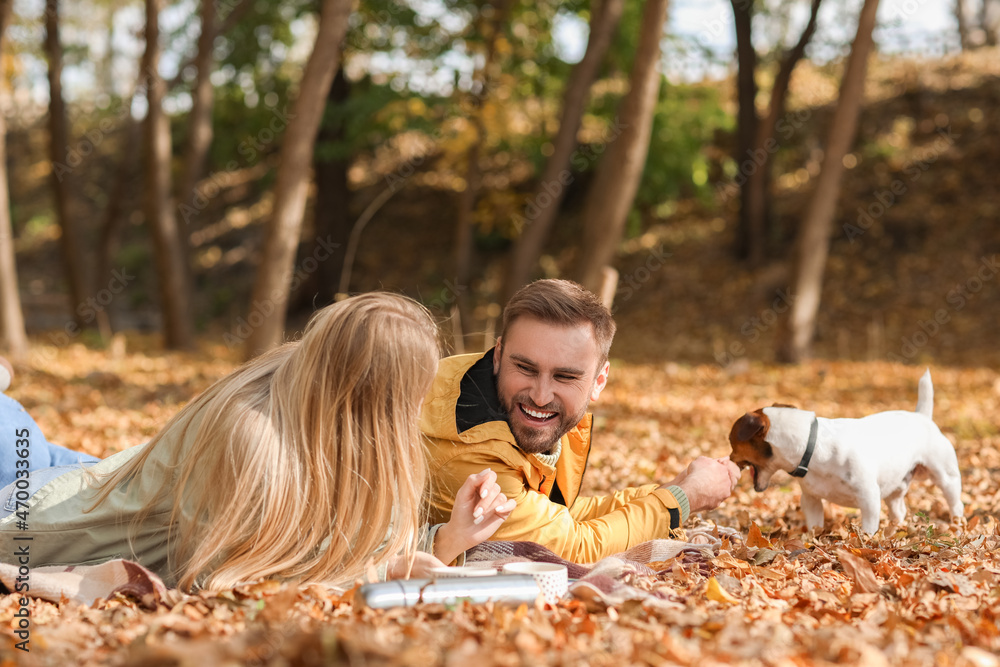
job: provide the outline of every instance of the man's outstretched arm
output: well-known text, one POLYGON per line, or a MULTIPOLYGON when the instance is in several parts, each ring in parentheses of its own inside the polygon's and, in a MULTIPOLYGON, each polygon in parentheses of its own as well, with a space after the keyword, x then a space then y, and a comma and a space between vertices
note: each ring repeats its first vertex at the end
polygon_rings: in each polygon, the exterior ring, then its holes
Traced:
MULTIPOLYGON (((516 500, 517 506, 492 539, 497 540, 530 541, 541 544, 567 560, 582 563, 594 562, 652 539, 668 537, 681 522, 681 509, 675 496, 666 488, 657 488, 653 485, 621 492, 609 503, 601 502, 607 512, 583 518, 541 493, 525 487, 523 475, 498 458, 486 453, 469 454, 447 463, 434 473, 432 488, 432 504, 438 512, 446 511, 449 504, 447 489, 462 478, 469 467, 492 467, 498 474, 497 482, 506 496, 516 500), (625 498, 634 491, 632 498, 625 498)), ((725 486, 729 490, 729 472, 716 461, 709 459, 715 467, 709 467, 703 463, 692 464, 676 485, 686 497, 689 488, 696 501, 692 508, 705 509, 704 504, 722 487, 713 478, 726 478, 725 486)), ((587 504, 599 499, 578 499, 587 504)))
POLYGON ((680 515, 679 521, 672 521, 671 530, 686 522, 691 513, 713 509, 730 496, 739 479, 739 468, 726 458, 718 459, 699 457, 673 480, 663 485, 649 484, 624 489, 602 496, 578 497, 570 510, 575 519, 579 521, 594 519, 614 511, 659 489, 668 490, 669 496, 661 495, 669 511, 676 507, 680 515))

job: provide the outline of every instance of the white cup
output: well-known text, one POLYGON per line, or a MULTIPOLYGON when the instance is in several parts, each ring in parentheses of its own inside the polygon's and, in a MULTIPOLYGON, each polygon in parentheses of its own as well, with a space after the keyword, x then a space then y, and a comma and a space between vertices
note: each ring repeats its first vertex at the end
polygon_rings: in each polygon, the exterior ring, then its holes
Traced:
POLYGON ((529 574, 534 578, 547 604, 555 605, 566 593, 568 589, 568 574, 566 566, 549 563, 524 562, 516 562, 503 565, 503 572, 510 574, 529 574))
POLYGON ((494 568, 488 567, 466 566, 446 566, 430 568, 430 572, 433 577, 442 578, 473 577, 496 576, 498 571, 494 568))

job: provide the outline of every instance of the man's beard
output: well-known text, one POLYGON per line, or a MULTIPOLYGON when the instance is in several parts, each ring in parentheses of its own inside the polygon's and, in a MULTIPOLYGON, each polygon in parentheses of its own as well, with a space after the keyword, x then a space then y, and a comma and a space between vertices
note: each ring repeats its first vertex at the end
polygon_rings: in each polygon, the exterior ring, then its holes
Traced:
POLYGON ((498 395, 509 426, 519 449, 528 454, 548 453, 559 440, 582 420, 586 413, 586 405, 575 415, 567 415, 561 403, 554 401, 544 406, 536 406, 524 391, 508 400, 500 393, 498 388, 498 395), (519 421, 514 411, 522 411, 518 404, 522 404, 533 410, 558 413, 545 426, 538 428, 528 426, 519 421))

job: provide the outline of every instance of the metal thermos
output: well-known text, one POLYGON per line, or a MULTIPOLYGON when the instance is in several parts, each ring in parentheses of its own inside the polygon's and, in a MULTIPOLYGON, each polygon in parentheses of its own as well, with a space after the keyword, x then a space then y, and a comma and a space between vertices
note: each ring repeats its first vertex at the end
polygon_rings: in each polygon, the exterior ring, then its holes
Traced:
POLYGON ((359 605, 377 609, 401 606, 411 606, 421 603, 433 603, 454 604, 466 600, 477 603, 490 601, 519 602, 534 602, 541 592, 534 578, 529 575, 498 575, 483 577, 464 577, 429 579, 392 580, 385 582, 366 584, 356 591, 354 599, 359 605))

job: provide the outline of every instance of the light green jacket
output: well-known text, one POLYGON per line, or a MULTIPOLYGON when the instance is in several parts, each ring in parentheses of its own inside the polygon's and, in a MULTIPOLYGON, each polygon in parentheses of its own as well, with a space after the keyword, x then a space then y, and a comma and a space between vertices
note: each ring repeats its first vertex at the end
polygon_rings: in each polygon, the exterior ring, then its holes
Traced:
POLYGON ((130 484, 122 483, 112 491, 106 500, 95 507, 96 491, 92 486, 93 478, 101 479, 119 469, 141 453, 148 444, 136 446, 115 454, 88 468, 71 469, 46 483, 27 501, 27 515, 17 512, 0 520, 0 559, 7 560, 17 551, 17 546, 29 545, 30 567, 82 565, 95 564, 118 558, 133 560, 159 574, 167 585, 175 585, 176 577, 168 565, 167 531, 172 499, 168 498, 152 510, 139 525, 132 526, 133 520, 148 499, 154 496, 165 481, 171 485, 179 469, 174 463, 197 434, 197 423, 192 423, 183 442, 178 442, 180 431, 169 432, 146 461, 141 477, 130 484))
MULTIPOLYGON (((91 485, 95 475, 103 478, 128 463, 149 444, 139 445, 113 455, 88 468, 71 469, 41 486, 28 501, 27 515, 16 512, 0 520, 0 562, 17 563, 18 550, 28 544, 30 567, 84 565, 96 564, 117 558, 135 561, 158 574, 167 586, 175 586, 178 578, 170 563, 167 534, 173 499, 168 496, 146 516, 140 524, 133 526, 133 520, 148 499, 155 496, 164 480, 172 487, 181 467, 175 464, 189 448, 197 434, 200 418, 195 416, 181 441, 179 428, 167 433, 146 462, 140 479, 117 486, 103 503, 92 509, 97 494, 91 485)), ((432 552, 437 525, 421 531, 418 550, 432 552)), ((379 579, 385 579, 385 565, 378 569, 379 579)), ((211 483, 196 478, 192 483, 211 483)))

